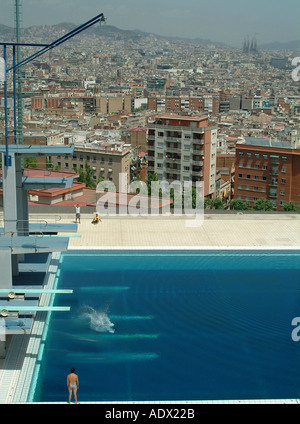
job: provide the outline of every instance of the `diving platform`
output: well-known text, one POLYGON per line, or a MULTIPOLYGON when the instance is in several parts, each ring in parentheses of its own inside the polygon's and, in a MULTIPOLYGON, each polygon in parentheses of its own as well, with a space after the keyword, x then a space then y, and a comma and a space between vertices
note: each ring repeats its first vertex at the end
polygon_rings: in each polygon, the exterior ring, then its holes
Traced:
MULTIPOLYGON (((29 234, 43 234, 43 233, 47 234, 68 233, 77 233, 78 225, 74 223, 75 224, 69 223, 49 223, 46 221, 38 223, 29 223, 28 230, 29 234)), ((0 226, 0 236, 5 234, 4 233, 4 228, 0 226)), ((19 228, 20 231, 22 231, 22 228, 19 228)))
POLYGON ((73 290, 69 289, 42 289, 44 288, 36 289, 20 288, 16 288, 12 287, 12 289, 0 289, 0 296, 1 298, 1 294, 7 294, 8 297, 12 297, 15 294, 50 294, 48 293, 55 294, 69 294, 73 293, 73 290))
MULTIPOLYGON (((8 144, 8 150, 10 155, 12 154, 24 157, 50 156, 63 155, 73 155, 74 151, 74 145, 28 145, 12 144, 8 144)), ((0 145, 0 155, 1 153, 5 154, 6 150, 6 145, 0 145)))
MULTIPOLYGON (((26 190, 36 190, 54 188, 71 188, 73 183, 73 178, 69 178, 63 177, 64 178, 50 177, 26 177, 26 176, 22 178, 22 187, 26 190)), ((0 184, 2 184, 3 180, 0 176, 0 184)))
POLYGON ((16 237, 0 236, 0 250, 10 250, 14 254, 22 254, 29 253, 66 251, 68 247, 69 239, 68 237, 56 237, 28 236, 14 236, 16 237))
MULTIPOLYGON (((0 315, 6 316, 6 312, 4 311, 11 312, 29 312, 31 313, 41 311, 51 312, 58 311, 70 311, 70 307, 68 306, 38 306, 34 305, 32 306, 28 305, 26 306, 14 305, 10 305, 0 304, 0 315)), ((29 301, 25 302, 28 303, 29 301)))

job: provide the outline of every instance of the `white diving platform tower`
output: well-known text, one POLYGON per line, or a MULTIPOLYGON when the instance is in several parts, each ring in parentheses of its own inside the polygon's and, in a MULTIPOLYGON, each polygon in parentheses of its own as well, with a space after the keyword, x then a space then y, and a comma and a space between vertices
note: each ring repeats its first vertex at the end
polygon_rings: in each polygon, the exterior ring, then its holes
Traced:
POLYGON ((0 229, 0 344, 0 358, 5 356, 5 334, 19 334, 30 333, 36 313, 40 311, 69 311, 69 306, 57 307, 39 304, 42 294, 69 293, 73 291, 49 290, 43 288, 44 280, 48 270, 52 253, 66 251, 68 247, 69 237, 48 237, 43 234, 56 234, 60 232, 77 232, 77 224, 56 224, 45 222, 29 223, 28 200, 28 190, 55 187, 71 187, 74 178, 53 178, 45 169, 45 177, 31 178, 23 176, 22 158, 31 157, 65 155, 73 155, 74 146, 66 145, 37 146, 33 145, 9 145, 9 163, 5 160, 6 148, 3 144, 0 148, 2 156, 3 215, 4 227, 0 229), (36 255, 44 255, 44 259, 35 260, 36 255), (32 280, 36 280, 33 286, 32 280))

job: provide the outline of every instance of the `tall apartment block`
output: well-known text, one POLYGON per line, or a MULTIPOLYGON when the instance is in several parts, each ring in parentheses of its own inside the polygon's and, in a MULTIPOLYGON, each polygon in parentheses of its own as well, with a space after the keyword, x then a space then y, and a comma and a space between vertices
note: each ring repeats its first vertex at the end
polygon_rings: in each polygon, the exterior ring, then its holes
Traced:
POLYGON ((291 135, 291 141, 278 141, 262 138, 246 137, 236 144, 235 180, 234 187, 234 198, 250 202, 250 206, 254 206, 255 201, 261 198, 266 198, 272 202, 275 210, 282 210, 285 203, 293 201, 296 206, 300 206, 300 139, 299 134, 295 130, 291 135))
POLYGON ((165 180, 169 182, 176 180, 183 182, 188 181, 195 183, 198 181, 204 181, 204 196, 214 197, 215 188, 216 164, 217 126, 210 125, 207 116, 188 116, 171 114, 157 117, 153 122, 148 122, 147 128, 148 128, 147 140, 148 148, 148 172, 155 172, 158 176, 160 180, 165 180))

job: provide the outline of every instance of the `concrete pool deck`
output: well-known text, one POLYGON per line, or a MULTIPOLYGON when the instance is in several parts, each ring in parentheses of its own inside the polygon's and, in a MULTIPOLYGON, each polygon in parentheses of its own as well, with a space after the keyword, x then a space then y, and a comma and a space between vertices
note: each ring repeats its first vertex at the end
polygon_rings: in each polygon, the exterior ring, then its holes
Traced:
MULTIPOLYGON (((189 226, 185 217, 104 217, 102 222, 96 225, 91 225, 92 215, 82 213, 77 234, 70 234, 69 249, 108 248, 143 248, 205 248, 267 248, 300 249, 300 214, 206 214, 202 226, 189 226)), ((26 393, 30 384, 39 349, 38 345, 42 331, 42 322, 36 322, 36 334, 11 337, 6 358, 0 361, 0 403, 22 403, 26 402, 19 388, 24 387, 26 393)), ((300 403, 297 399, 265 400, 217 401, 197 401, 197 403, 232 403, 236 404, 247 403, 300 403)), ((74 222, 75 213, 60 213, 60 223, 66 223, 74 222)), ((41 214, 39 218, 52 223, 54 218, 47 214, 41 214)), ((193 222, 193 218, 188 221, 193 222)))

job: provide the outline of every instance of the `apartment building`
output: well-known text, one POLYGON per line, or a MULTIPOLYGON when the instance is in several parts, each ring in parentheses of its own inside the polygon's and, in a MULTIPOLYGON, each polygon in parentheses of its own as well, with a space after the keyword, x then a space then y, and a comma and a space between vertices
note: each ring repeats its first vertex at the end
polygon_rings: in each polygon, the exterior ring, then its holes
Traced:
POLYGON ((75 169, 85 171, 85 164, 87 163, 92 170, 95 183, 101 178, 107 181, 113 181, 117 191, 123 188, 119 184, 119 173, 127 174, 127 185, 130 181, 130 149, 118 146, 113 146, 108 143, 103 143, 101 144, 75 144, 75 147, 73 157, 59 155, 56 157, 51 158, 54 166, 65 172, 74 170, 75 169))
POLYGON ((266 198, 272 202, 275 210, 282 210, 285 203, 292 201, 298 206, 300 206, 300 147, 299 138, 292 136, 291 141, 276 141, 264 138, 258 138, 246 137, 242 140, 237 142, 236 149, 234 198, 249 202, 252 207, 259 198, 266 198))
POLYGON ((207 116, 188 116, 172 114, 158 117, 153 122, 149 122, 147 126, 148 130, 147 138, 148 146, 148 172, 155 172, 158 176, 160 180, 173 181, 191 181, 195 183, 198 181, 204 181, 204 195, 213 197, 215 192, 216 166, 217 126, 210 125, 207 116))

